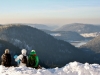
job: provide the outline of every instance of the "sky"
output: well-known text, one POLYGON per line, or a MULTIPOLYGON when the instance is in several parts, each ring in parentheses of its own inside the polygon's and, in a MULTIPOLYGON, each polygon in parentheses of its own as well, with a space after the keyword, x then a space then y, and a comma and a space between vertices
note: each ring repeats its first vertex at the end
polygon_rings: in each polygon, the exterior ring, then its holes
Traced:
POLYGON ((24 23, 39 24, 56 25, 62 25, 72 23, 83 23, 96 24, 100 24, 100 0, 0 0, 0 24, 15 23, 24 23))
POLYGON ((12 67, 14 66, 7 68, 9 67, 5 67, 1 65, 0 66, 0 75, 16 75, 14 74, 19 75, 100 75, 100 65, 98 64, 91 64, 87 63, 83 64, 78 62, 70 62, 70 63, 65 65, 64 67, 60 68, 57 67, 55 68, 46 69, 42 67, 42 69, 36 69, 28 67, 21 66, 19 67, 12 67))

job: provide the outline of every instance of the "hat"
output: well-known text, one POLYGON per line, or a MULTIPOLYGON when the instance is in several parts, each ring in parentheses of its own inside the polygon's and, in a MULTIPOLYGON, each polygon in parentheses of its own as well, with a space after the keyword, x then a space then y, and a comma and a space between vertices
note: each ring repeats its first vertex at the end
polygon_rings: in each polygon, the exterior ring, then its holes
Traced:
POLYGON ((32 55, 36 54, 35 50, 31 50, 30 54, 32 55))
POLYGON ((31 52, 35 52, 35 50, 31 50, 31 52))
POLYGON ((26 54, 27 50, 26 52, 26 49, 22 49, 21 53, 22 51, 22 54, 26 54))
POLYGON ((9 53, 9 49, 5 49, 5 53, 9 53))

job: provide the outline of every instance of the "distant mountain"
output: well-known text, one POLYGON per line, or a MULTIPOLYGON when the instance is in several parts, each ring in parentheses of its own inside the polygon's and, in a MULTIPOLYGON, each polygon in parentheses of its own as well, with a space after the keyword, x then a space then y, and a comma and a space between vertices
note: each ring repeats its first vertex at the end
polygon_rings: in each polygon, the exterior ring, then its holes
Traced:
POLYGON ((74 23, 72 24, 67 24, 59 28, 55 29, 55 31, 74 31, 80 33, 89 33, 100 32, 100 26, 98 25, 86 24, 78 23, 74 23))
POLYGON ((38 29, 44 29, 49 30, 53 30, 59 26, 49 26, 42 24, 25 24, 30 26, 33 27, 34 27, 38 29))
POLYGON ((90 53, 90 51, 94 52, 94 54, 91 54, 92 59, 96 62, 94 63, 99 63, 100 65, 100 36, 99 36, 95 38, 84 45, 80 47, 80 49, 85 51, 89 53, 90 53))
POLYGON ((69 31, 50 31, 44 30, 45 32, 53 36, 58 39, 63 40, 68 42, 77 41, 81 41, 86 39, 78 33, 77 32, 69 31))
MULTIPOLYGON (((31 27, 43 30, 55 30, 53 29, 60 27, 56 25, 51 25, 39 24, 33 24, 21 23, 17 23, 13 24, 13 25, 24 25, 31 26, 31 27)), ((2 24, 5 25, 12 25, 12 24, 2 24)), ((2 26, 2 25, 1 24, 1 26, 2 26)))
POLYGON ((97 53, 100 53, 100 36, 97 37, 90 41, 86 44, 80 47, 88 50, 91 50, 97 53))
POLYGON ((60 67, 65 65, 67 62, 76 61, 74 60, 82 62, 84 61, 85 63, 85 58, 83 61, 84 56, 85 56, 84 52, 76 48, 70 44, 61 40, 58 40, 56 39, 52 36, 40 30, 29 26, 23 25, 12 25, 14 24, 10 25, 0 26, 0 39, 3 40, 4 40, 11 43, 17 47, 21 48, 20 49, 20 50, 24 48, 28 50, 28 55, 29 53, 32 49, 35 49, 37 53, 38 57, 39 55, 40 61, 41 63, 49 67, 51 67, 60 66, 60 67))

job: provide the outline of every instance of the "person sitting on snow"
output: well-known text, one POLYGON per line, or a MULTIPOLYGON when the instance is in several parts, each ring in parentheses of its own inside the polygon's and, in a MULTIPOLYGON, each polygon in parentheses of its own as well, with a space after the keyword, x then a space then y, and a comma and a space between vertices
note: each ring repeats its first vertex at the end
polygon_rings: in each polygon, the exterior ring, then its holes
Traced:
POLYGON ((19 55, 15 60, 16 62, 19 61, 21 62, 17 65, 19 66, 27 66, 28 55, 27 57, 26 52, 27 52, 26 49, 22 49, 21 53, 22 52, 23 53, 19 55))
POLYGON ((34 68, 38 69, 39 67, 40 69, 39 60, 39 59, 37 55, 36 54, 35 50, 32 50, 30 53, 29 57, 28 58, 28 66, 34 68))
POLYGON ((5 66, 6 67, 10 67, 11 65, 11 54, 9 53, 9 49, 5 49, 5 53, 1 56, 1 65, 5 66))

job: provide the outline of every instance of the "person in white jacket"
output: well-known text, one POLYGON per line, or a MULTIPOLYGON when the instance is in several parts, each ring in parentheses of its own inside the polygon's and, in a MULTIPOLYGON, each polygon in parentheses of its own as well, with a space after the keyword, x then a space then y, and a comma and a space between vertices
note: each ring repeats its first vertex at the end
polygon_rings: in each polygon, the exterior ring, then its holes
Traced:
POLYGON ((27 62, 26 63, 22 62, 23 57, 24 57, 25 55, 28 62, 28 56, 26 54, 27 50, 26 52, 26 49, 22 49, 21 53, 22 52, 23 53, 19 55, 15 60, 16 62, 20 60, 20 64, 19 62, 18 66, 27 66, 27 62))

